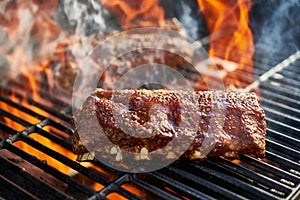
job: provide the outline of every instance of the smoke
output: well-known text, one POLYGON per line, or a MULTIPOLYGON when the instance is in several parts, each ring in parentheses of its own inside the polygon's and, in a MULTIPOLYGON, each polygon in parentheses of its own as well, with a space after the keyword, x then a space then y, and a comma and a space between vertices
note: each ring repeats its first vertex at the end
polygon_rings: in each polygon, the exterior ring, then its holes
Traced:
POLYGON ((252 23, 251 25, 254 32, 257 54, 265 56, 262 58, 264 62, 273 65, 275 59, 277 63, 278 62, 284 59, 298 50, 300 46, 300 17, 299 13, 300 7, 300 2, 297 0, 290 0, 286 1, 267 1, 257 2, 254 6, 252 10, 252 18, 251 16, 252 23))
POLYGON ((50 16, 52 12, 52 8, 50 5, 48 9, 41 10, 41 6, 37 3, 33 3, 30 1, 11 1, 7 0, 1 2, 0 8, 0 42, 0 56, 1 76, 12 75, 29 71, 29 66, 34 65, 36 61, 40 59, 46 55, 49 49, 53 49, 55 45, 60 38, 65 37, 64 32, 60 30, 60 28, 53 23, 50 16))
POLYGON ((44 62, 57 51, 57 46, 61 43, 67 41, 71 44, 71 49, 82 57, 87 54, 90 49, 91 43, 96 41, 87 40, 88 36, 106 33, 118 29, 117 24, 112 16, 104 7, 99 4, 97 0, 56 0, 46 1, 24 0, 5 0, 0 2, 0 81, 9 77, 15 78, 20 73, 25 74, 31 71, 36 70, 37 66, 44 62), (72 48, 72 43, 73 37, 76 43, 72 48))
POLYGON ((179 19, 181 23, 187 32, 189 36, 190 37, 194 39, 198 39, 198 34, 199 24, 197 20, 192 15, 192 9, 187 5, 183 2, 181 2, 182 14, 179 19))
POLYGON ((160 4, 164 9, 166 18, 177 18, 181 23, 181 24, 185 30, 189 37, 195 40, 199 40, 209 35, 209 32, 206 26, 204 17, 202 15, 199 9, 198 4, 196 0, 176 0, 176 2, 173 0, 162 0, 160 4))
POLYGON ((91 0, 87 1, 83 0, 60 0, 59 5, 57 11, 54 16, 54 18, 60 25, 73 34, 85 36, 89 36, 95 34, 99 34, 108 33, 119 28, 113 15, 101 5, 99 4, 97 0, 91 0))

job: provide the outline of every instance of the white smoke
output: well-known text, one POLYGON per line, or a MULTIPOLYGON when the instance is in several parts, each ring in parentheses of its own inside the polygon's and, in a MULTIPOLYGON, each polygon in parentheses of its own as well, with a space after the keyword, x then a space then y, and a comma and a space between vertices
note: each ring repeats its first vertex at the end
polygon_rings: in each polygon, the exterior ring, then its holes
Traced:
POLYGON ((10 69, 5 71, 0 75, 4 75, 16 77, 20 73, 25 73, 31 70, 31 66, 35 65, 37 61, 46 56, 48 52, 54 49, 58 41, 66 36, 63 31, 57 33, 58 28, 51 27, 49 30, 44 30, 42 24, 47 24, 51 21, 46 13, 48 10, 40 11, 37 5, 26 1, 15 1, 15 6, 10 6, 11 1, 7 0, 2 2, 1 3, 1 13, 4 20, 1 22, 1 30, 0 41, 3 41, 0 45, 1 63, 3 68, 10 69))
POLYGON ((97 0, 91 0, 87 1, 81 0, 61 0, 57 12, 54 17, 63 27, 68 27, 71 32, 77 34, 75 35, 88 36, 94 34, 108 33, 118 28, 112 16, 103 6, 99 4, 97 0))
POLYGON ((27 73, 34 69, 38 65, 42 62, 46 61, 49 57, 55 53, 58 44, 62 42, 67 41, 72 44, 72 38, 75 38, 74 46, 70 47, 74 52, 82 57, 87 54, 91 47, 91 40, 86 40, 90 36, 110 32, 118 28, 111 14, 96 0, 83 1, 85 0, 59 0, 57 8, 53 11, 44 7, 42 8, 31 1, 17 1, 5 0, 0 2, 0 15, 1 19, 0 24, 0 80, 4 79, 8 76, 16 77, 20 73, 27 73))
POLYGON ((272 11, 272 15, 268 18, 264 19, 264 24, 263 22, 261 33, 256 36, 257 37, 256 46, 258 50, 262 50, 264 56, 266 60, 272 60, 278 56, 276 55, 285 55, 286 58, 291 54, 298 50, 299 46, 300 32, 299 26, 300 22, 300 16, 299 14, 300 4, 299 0, 289 0, 287 1, 278 1, 275 6, 275 10, 272 11))
POLYGON ((192 10, 189 5, 186 5, 185 2, 182 1, 180 2, 182 10, 182 14, 179 19, 181 23, 187 32, 190 38, 191 37, 193 39, 198 39, 198 32, 199 26, 197 20, 193 15, 192 17, 192 10))

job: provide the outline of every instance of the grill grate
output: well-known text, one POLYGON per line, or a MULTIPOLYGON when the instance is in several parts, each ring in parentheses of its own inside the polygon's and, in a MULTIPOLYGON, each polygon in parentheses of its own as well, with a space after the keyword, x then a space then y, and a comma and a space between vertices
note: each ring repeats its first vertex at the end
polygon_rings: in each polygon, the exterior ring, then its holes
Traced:
MULTIPOLYGON (((0 107, 0 116, 11 119, 24 127, 21 131, 0 121, 0 131, 9 136, 7 139, 0 141, 0 197, 7 199, 112 199, 120 198, 127 199, 227 199, 297 199, 300 195, 300 105, 299 70, 300 60, 294 60, 285 67, 269 75, 267 79, 262 80, 258 83, 262 97, 262 105, 266 112, 267 118, 267 145, 266 158, 259 160, 247 155, 240 156, 240 160, 229 161, 223 158, 211 158, 200 163, 191 162, 180 160, 163 169, 151 173, 133 174, 120 172, 110 168, 97 161, 89 163, 79 163, 73 160, 70 142, 73 132, 70 106, 56 100, 54 101, 60 105, 59 110, 29 99, 27 103, 47 113, 52 117, 46 117, 7 98, 0 96, 0 101, 38 120, 35 125, 0 107), (37 150, 69 168, 68 172, 57 169, 56 165, 51 164, 34 155, 37 150), (66 150, 71 158, 59 151, 42 143, 35 136, 37 135, 50 141, 57 146, 66 150), (19 148, 16 143, 21 143, 28 146, 36 151, 27 151, 19 148), (31 173, 40 170, 41 173, 31 173)), ((262 67, 263 63, 256 62, 256 75, 260 77, 264 76, 264 72, 272 66, 262 67)), ((3 87, 2 91, 11 89, 3 87)), ((45 96, 46 99, 54 98, 45 96)))

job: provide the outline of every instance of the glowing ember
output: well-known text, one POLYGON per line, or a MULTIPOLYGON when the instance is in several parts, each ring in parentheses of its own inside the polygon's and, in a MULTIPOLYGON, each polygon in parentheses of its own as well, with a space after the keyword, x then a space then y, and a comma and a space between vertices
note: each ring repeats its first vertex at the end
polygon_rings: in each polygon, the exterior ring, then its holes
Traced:
POLYGON ((110 194, 106 196, 106 198, 111 199, 126 200, 127 200, 129 199, 115 192, 112 193, 110 193, 110 194))
POLYGON ((176 195, 185 200, 188 200, 188 198, 184 196, 181 194, 180 194, 172 189, 168 187, 165 187, 166 190, 176 195))
POLYGON ((129 183, 126 183, 121 186, 121 187, 128 191, 129 191, 138 196, 139 197, 144 198, 148 197, 144 194, 143 193, 143 192, 134 185, 129 183))
MULTIPOLYGON (((45 160, 48 164, 57 168, 60 172, 66 173, 71 169, 66 166, 52 158, 21 141, 19 141, 14 143, 14 145, 23 150, 37 157, 42 160, 45 160)), ((40 143, 58 152, 60 152, 69 157, 69 158, 73 160, 77 157, 73 153, 67 150, 53 142, 48 139, 34 133, 29 135, 31 137, 40 143)), ((4 102, 0 101, 0 107, 10 113, 32 124, 36 124, 40 122, 40 120, 4 102)), ((24 91, 30 92, 30 98, 37 102, 42 102, 46 101, 41 98, 37 88, 39 88, 36 81, 33 76, 27 76, 28 85, 24 89, 24 91)), ((23 98, 16 98, 16 96, 13 92, 9 97, 12 101, 22 105, 27 108, 45 117, 49 117, 49 114, 43 110, 35 106, 31 105, 25 95, 23 98)), ((3 118, 6 125, 18 131, 22 131, 27 128, 16 121, 6 117, 3 118)), ((51 131, 51 127, 47 127, 43 129, 46 131, 51 131)))
MULTIPOLYGON (((0 101, 0 108, 4 110, 22 118, 25 114, 31 120, 34 122, 38 122, 39 121, 35 118, 33 118, 28 115, 27 115, 16 108, 9 105, 4 102, 0 101)), ((3 116, 2 118, 7 126, 12 127, 17 131, 21 131, 25 129, 26 127, 16 122, 9 118, 3 116)), ((10 98, 13 101, 18 101, 18 99, 13 93, 10 98)))
MULTIPOLYGON (((79 174, 71 168, 43 152, 42 152, 26 143, 21 140, 13 143, 13 145, 34 156, 51 166, 55 168, 59 171, 73 177, 79 182, 83 184, 87 185, 91 187, 96 191, 101 190, 104 186, 91 180, 86 177, 82 177, 77 180, 75 175, 79 174)), ((37 142, 75 161, 77 156, 73 152, 46 138, 37 133, 32 133, 28 136, 37 142)), ((4 102, 0 101, 0 108, 32 124, 36 124, 40 122, 40 120, 4 102)), ((12 94, 9 98, 14 102, 19 103, 33 111, 46 117, 50 114, 36 107, 29 104, 26 98, 17 98, 15 94, 12 94)), ((86 167, 94 170, 101 174, 105 177, 112 181, 117 178, 116 175, 102 169, 89 162, 81 163, 81 164, 86 167)), ((26 127, 11 119, 7 117, 2 117, 1 115, 1 120, 8 126, 19 132, 25 130, 26 127)), ((60 137, 67 139, 69 135, 51 126, 46 126, 42 128, 50 134, 54 134, 60 137)), ((36 94, 38 96, 32 95, 36 98, 40 98, 36 92, 37 91, 33 91, 32 94, 36 94)), ((34 86, 36 84, 34 81, 30 83, 34 86)))
POLYGON ((239 160, 235 159, 231 161, 236 164, 240 164, 242 162, 239 160))
MULTIPOLYGON (((69 172, 71 168, 63 164, 44 153, 32 147, 24 142, 20 141, 18 141, 14 143, 14 145, 31 154, 32 155, 33 155, 47 163, 49 165, 66 174, 69 172)), ((71 159, 75 159, 76 155, 72 154, 73 153, 69 151, 58 145, 43 137, 38 134, 34 133, 33 133, 29 136, 32 138, 42 144, 58 152, 63 152, 63 154, 71 159)))
POLYGON ((249 84, 253 81, 253 77, 252 77, 248 80, 242 80, 235 75, 245 70, 246 66, 250 68, 248 70, 249 75, 253 76, 253 64, 254 45, 252 33, 249 24, 249 11, 252 5, 251 0, 241 0, 219 1, 197 0, 201 11, 205 18, 207 26, 210 32, 210 43, 209 55, 212 57, 217 57, 229 61, 233 61, 239 64, 239 65, 234 74, 229 73, 225 80, 225 84, 231 86, 235 85, 235 87, 242 88, 249 84))

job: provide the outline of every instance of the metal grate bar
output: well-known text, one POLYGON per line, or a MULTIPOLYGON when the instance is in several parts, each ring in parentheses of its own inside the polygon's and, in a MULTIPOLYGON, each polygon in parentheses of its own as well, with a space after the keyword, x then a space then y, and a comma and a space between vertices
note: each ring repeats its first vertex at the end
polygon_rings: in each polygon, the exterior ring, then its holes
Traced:
POLYGON ((132 200, 143 200, 134 194, 126 190, 121 187, 117 187, 115 191, 112 192, 117 192, 121 194, 125 197, 132 200))
POLYGON ((159 179, 156 178, 156 177, 149 173, 145 173, 141 174, 136 174, 134 179, 130 182, 132 182, 144 189, 149 191, 157 196, 162 199, 182 199, 182 198, 177 196, 164 188, 169 185, 168 184, 159 179))
POLYGON ((48 118, 44 120, 39 123, 38 124, 37 126, 43 127, 48 126, 48 125, 53 127, 59 130, 60 130, 65 133, 71 136, 74 134, 74 131, 68 127, 63 125, 64 124, 58 123, 48 118))
MULTIPOLYGON (((24 83, 15 82, 20 80, 14 80, 13 85, 9 84, 4 85, 0 85, 0 90, 4 92, 5 93, 10 94, 14 93, 13 94, 18 97, 23 98, 25 97, 25 95, 20 93, 20 91, 24 91, 23 84, 24 83)), ((62 107, 67 107, 68 105, 67 103, 59 99, 54 95, 50 94, 49 92, 44 90, 41 88, 34 88, 37 89, 37 93, 41 95, 38 95, 45 100, 45 101, 53 103, 53 105, 56 105, 62 107)), ((30 98, 28 94, 27 96, 27 100, 31 99, 30 98)))
POLYGON ((45 117, 25 107, 18 103, 14 102, 11 100, 7 98, 5 98, 0 95, 0 100, 14 107, 38 119, 43 120, 45 119, 45 117))
POLYGON ((78 163, 53 150, 41 144, 30 138, 23 135, 20 135, 20 139, 25 142, 31 146, 48 155, 60 162, 66 165, 88 177, 97 182, 105 186, 109 184, 109 180, 92 171, 87 168, 84 167, 78 163))
POLYGON ((293 187, 297 186, 300 182, 300 177, 298 177, 295 175, 289 172, 284 171, 269 164, 265 162, 263 162, 248 155, 241 155, 240 158, 241 161, 245 162, 261 169, 269 173, 275 174, 275 175, 279 177, 287 180, 292 181, 293 184, 290 183, 290 186, 293 187))
POLYGON ((261 88, 266 89, 270 91, 276 92, 282 94, 280 95, 285 95, 289 98, 296 100, 299 100, 300 98, 300 96, 299 91, 295 90, 295 88, 293 87, 289 87, 288 85, 280 84, 274 81, 270 82, 269 82, 262 84, 261 88))
POLYGON ((119 176, 121 176, 125 174, 125 172, 118 171, 115 169, 111 168, 97 160, 94 160, 90 162, 93 163, 95 165, 100 167, 101 168, 111 172, 119 176))
POLYGON ((208 160, 208 162, 209 162, 213 165, 216 163, 226 168, 226 170, 229 170, 235 173, 237 173, 244 176, 253 181, 252 184, 258 186, 258 187, 261 185, 266 186, 270 189, 268 189, 271 193, 271 189, 275 189, 279 191, 281 191, 286 194, 288 194, 291 192, 291 188, 290 187, 283 184, 274 180, 269 177, 263 175, 250 170, 240 165, 237 165, 224 159, 216 158, 217 159, 213 159, 213 161, 208 160))
POLYGON ((99 194, 93 196, 89 198, 87 199, 89 200, 107 200, 107 198, 101 195, 97 195, 99 194))
POLYGON ((298 81, 300 81, 300 77, 298 76, 294 76, 296 75, 294 74, 298 72, 295 72, 289 67, 287 68, 285 69, 287 70, 283 70, 279 72, 278 73, 283 77, 289 77, 291 79, 298 81))
POLYGON ((260 84, 260 89, 271 91, 282 95, 287 97, 291 99, 294 99, 296 101, 300 101, 300 97, 299 94, 298 94, 294 91, 289 88, 279 87, 273 87, 275 86, 265 82, 260 84))
POLYGON ((208 166, 200 165, 196 163, 186 163, 186 167, 190 168, 188 169, 195 168, 192 170, 197 170, 198 174, 206 174, 206 175, 211 181, 223 186, 223 187, 249 198, 262 199, 260 198, 267 199, 276 199, 280 198, 275 196, 269 193, 263 189, 258 188, 237 178, 215 170, 208 166))
POLYGON ((254 89, 258 86, 259 86, 261 82, 265 82, 266 81, 276 73, 284 69, 289 66, 289 65, 293 63, 298 59, 300 58, 300 51, 298 51, 293 54, 267 71, 263 74, 255 81, 244 89, 246 91, 250 91, 254 89))
POLYGON ((290 98, 281 94, 277 92, 269 91, 271 90, 266 90, 261 88, 260 91, 263 97, 264 102, 266 98, 267 99, 272 99, 274 101, 285 105, 296 109, 299 110, 300 108, 300 102, 294 99, 295 98, 290 98))
MULTIPOLYGON (((256 61, 260 63, 260 66, 263 66, 264 71, 266 71, 266 68, 264 66, 268 65, 272 66, 276 65, 276 64, 281 62, 286 58, 285 55, 281 54, 274 54, 274 55, 271 60, 267 58, 269 57, 265 56, 265 51, 266 47, 261 47, 257 45, 256 44, 255 49, 254 61, 256 61)), ((256 64, 255 66, 257 66, 256 64)))
MULTIPOLYGON (((42 129, 38 127, 39 123, 37 126, 32 127, 32 129, 29 134, 33 133, 37 133, 46 138, 54 142, 71 151, 72 151, 72 147, 70 143, 66 143, 65 140, 60 138, 53 134, 42 129)), ((22 135, 21 137, 23 137, 22 135)))
POLYGON ((298 128, 294 127, 291 126, 275 120, 270 118, 268 118, 267 121, 268 126, 270 129, 284 132, 287 136, 294 137, 294 138, 299 140, 300 138, 300 130, 298 128))
POLYGON ((5 177, 1 175, 0 176, 0 198, 19 200, 24 200, 22 199, 31 200, 36 200, 39 198, 35 197, 27 192, 24 191, 13 182, 9 180, 5 177))
POLYGON ((220 198, 231 199, 244 199, 244 197, 225 189, 225 188, 218 185, 214 184, 213 183, 193 174, 183 170, 179 168, 169 166, 168 169, 174 173, 174 177, 177 179, 182 179, 188 181, 188 183, 194 187, 198 186, 197 187, 197 189, 204 190, 204 192, 208 193, 213 196, 215 195, 211 193, 213 193, 220 198))
POLYGON ((48 165, 37 158, 36 157, 29 154, 16 147, 11 144, 7 143, 4 143, 4 148, 19 156, 25 160, 29 162, 48 173, 60 180, 66 183, 70 186, 81 192, 86 195, 90 196, 94 194, 95 193, 93 189, 90 189, 90 188, 78 183, 70 178, 69 176, 64 174, 60 172, 56 169, 55 168, 48 165))
POLYGON ((275 152, 280 155, 283 155, 288 158, 296 162, 299 162, 300 154, 300 152, 290 148, 266 138, 267 144, 267 148, 268 150, 272 150, 272 152, 275 152))
POLYGON ((115 184, 111 184, 102 191, 99 193, 88 199, 90 200, 94 199, 98 199, 99 197, 103 197, 107 196, 111 193, 116 192, 122 194, 122 196, 127 198, 131 200, 143 200, 130 192, 122 188, 115 184))
MULTIPOLYGON (((266 158, 273 162, 276 162, 278 167, 279 166, 283 169, 292 173, 300 177, 300 164, 287 158, 286 157, 285 155, 281 156, 281 155, 276 154, 276 152, 271 152, 273 151, 266 150, 266 158)), ((275 163, 274 165, 276 166, 275 163)))
POLYGON ((57 190, 53 188, 41 181, 37 179, 25 171, 27 169, 22 169, 18 167, 6 160, 0 157, 0 174, 4 175, 10 179, 13 182, 29 192, 40 198, 45 199, 71 199, 61 193, 57 190))
POLYGON ((136 200, 141 200, 141 198, 140 198, 134 194, 126 190, 119 186, 123 183, 132 179, 131 176, 132 175, 126 174, 117 179, 113 182, 111 183, 106 187, 101 190, 98 194, 94 195, 94 197, 89 199, 94 199, 102 196, 102 197, 106 196, 111 193, 113 192, 117 192, 121 194, 125 197, 129 199, 136 200))
MULTIPOLYGON (((300 135, 298 134, 300 131, 298 127, 293 127, 293 129, 288 129, 292 126, 290 125, 281 123, 280 121, 277 121, 279 119, 280 120, 279 117, 275 117, 277 118, 275 119, 268 118, 267 120, 267 124, 268 128, 267 131, 270 130, 276 130, 276 132, 284 132, 284 135, 293 139, 298 140, 300 139, 300 135)), ((267 117, 271 114, 267 113, 267 117)), ((272 135, 274 133, 273 131, 272 135)))
POLYGON ((137 178, 136 178, 131 181, 131 182, 135 184, 148 191, 150 191, 160 198, 163 199, 169 199, 180 200, 181 198, 176 197, 172 195, 164 190, 161 189, 157 187, 157 184, 155 184, 155 185, 141 179, 137 178))
POLYGON ((114 191, 111 192, 117 192, 123 196, 131 200, 143 200, 132 193, 120 187, 119 187, 114 191))
MULTIPOLYGON (((23 97, 21 94, 16 91, 12 92, 17 96, 21 98, 26 98, 27 101, 29 105, 35 106, 40 109, 41 109, 50 114, 71 124, 72 122, 72 117, 67 115, 62 112, 58 112, 62 110, 62 109, 57 110, 52 107, 49 107, 42 104, 30 98, 23 97)), ((14 102, 11 100, 0 95, 0 100, 12 106, 17 108, 22 111, 36 118, 41 120, 45 119, 45 117, 25 107, 18 103, 14 102)), ((43 91, 40 91, 41 97, 43 97, 46 99, 45 101, 53 103, 53 105, 60 105, 64 108, 70 111, 71 107, 64 102, 63 102, 51 96, 43 91)), ((1 86, 0 87, 1 90, 11 93, 12 89, 1 86)))
POLYGON ((288 199, 293 200, 299 200, 300 192, 300 188, 297 188, 299 189, 294 191, 289 195, 288 199))
POLYGON ((300 119, 297 119, 297 118, 290 115, 285 115, 285 114, 278 111, 273 110, 271 107, 266 107, 264 106, 263 108, 266 112, 267 119, 268 119, 272 118, 273 120, 280 121, 284 121, 285 123, 286 124, 296 128, 299 128, 300 123, 300 119))
POLYGON ((299 71, 300 61, 298 60, 296 61, 289 66, 289 71, 293 72, 294 73, 299 74, 299 71))
POLYGON ((10 113, 4 110, 3 111, 0 107, 0 115, 1 115, 10 119, 18 123, 23 126, 28 127, 26 126, 31 126, 31 123, 28 122, 18 117, 16 117, 16 115, 10 113))
POLYGON ((152 177, 154 177, 159 180, 163 182, 167 186, 179 192, 179 190, 181 195, 188 196, 189 198, 206 199, 214 199, 213 197, 209 196, 186 185, 181 183, 182 182, 177 181, 169 176, 161 172, 163 171, 156 171, 150 173, 152 177))
POLYGON ((11 135, 17 134, 17 131, 13 129, 12 128, 7 126, 3 123, 0 121, 0 129, 9 134, 13 134, 11 135))
POLYGON ((43 105, 44 104, 41 104, 35 101, 28 99, 30 100, 28 100, 30 104, 35 106, 47 112, 52 115, 57 117, 69 123, 72 123, 72 117, 66 115, 59 112, 58 111, 43 105))
POLYGON ((296 139, 293 137, 288 136, 285 134, 283 134, 274 130, 267 128, 267 137, 272 139, 273 140, 277 142, 284 143, 284 145, 296 150, 300 151, 300 140, 296 139))
POLYGON ((276 84, 276 85, 285 87, 295 90, 293 91, 298 91, 299 93, 299 89, 298 88, 300 84, 300 82, 289 78, 287 77, 282 78, 284 79, 278 79, 273 76, 269 78, 270 83, 274 84, 272 85, 276 84))
POLYGON ((262 106, 263 107, 269 107, 273 109, 274 110, 276 110, 281 112, 290 116, 292 116, 296 118, 300 118, 300 111, 292 107, 290 107, 284 104, 276 102, 272 100, 267 99, 263 99, 262 106))

